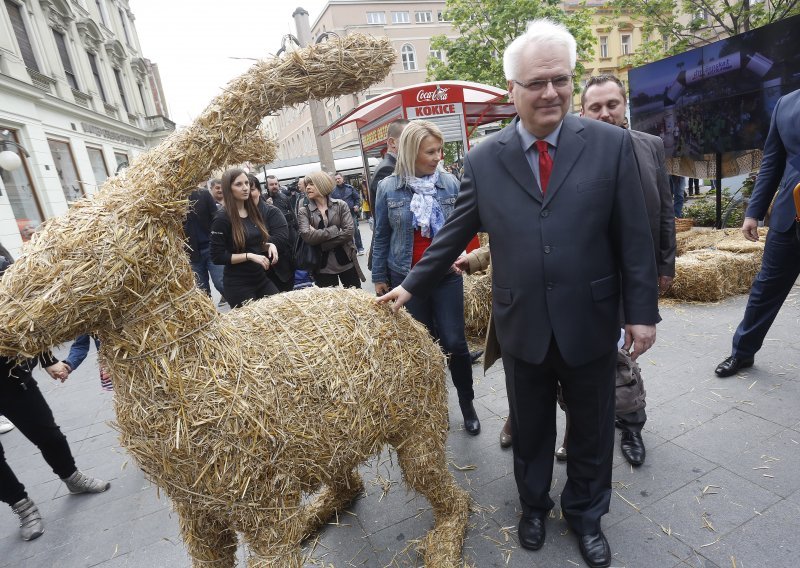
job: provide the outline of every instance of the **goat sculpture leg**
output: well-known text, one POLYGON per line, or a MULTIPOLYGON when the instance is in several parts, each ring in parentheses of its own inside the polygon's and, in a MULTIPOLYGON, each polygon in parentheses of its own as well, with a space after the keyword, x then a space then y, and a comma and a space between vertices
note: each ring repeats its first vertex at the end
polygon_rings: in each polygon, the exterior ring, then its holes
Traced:
POLYGON ((410 428, 411 435, 404 439, 394 439, 391 443, 396 448, 401 468, 407 484, 426 497, 433 507, 434 517, 434 526, 427 535, 422 544, 425 566, 429 568, 456 568, 461 565, 461 553, 469 515, 470 499, 467 492, 460 488, 447 468, 445 448, 446 431, 437 428, 432 424, 426 428, 422 427, 418 429, 410 428))
POLYGON ((350 504, 357 495, 363 491, 364 487, 363 481, 356 469, 352 469, 330 483, 304 510, 306 532, 304 536, 307 537, 318 531, 332 516, 350 504))
POLYGON ((248 568, 302 568, 301 544, 305 535, 304 531, 305 527, 303 509, 300 505, 300 492, 284 486, 284 493, 266 503, 264 509, 253 511, 248 522, 244 522, 240 528, 250 548, 250 555, 248 559, 248 568))
POLYGON ((184 502, 173 500, 179 516, 179 523, 183 538, 193 562, 193 568, 232 568, 236 565, 235 556, 237 545, 237 535, 230 527, 215 516, 198 507, 188 505, 184 502))

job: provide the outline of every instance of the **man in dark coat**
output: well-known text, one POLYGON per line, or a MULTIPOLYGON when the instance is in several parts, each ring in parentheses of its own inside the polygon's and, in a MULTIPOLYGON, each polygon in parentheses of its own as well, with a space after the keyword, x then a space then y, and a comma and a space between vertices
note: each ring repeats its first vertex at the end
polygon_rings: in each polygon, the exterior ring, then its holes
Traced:
MULTIPOLYGON (((657 136, 631 129, 630 132, 641 181, 654 248, 660 291, 665 292, 670 286, 675 274, 676 246, 672 192, 666 170, 663 141, 657 136)), ((582 106, 581 115, 591 119, 599 120, 622 128, 628 123, 625 114, 627 100, 624 88, 620 80, 612 75, 601 75, 589 78, 581 97, 582 106)), ((645 407, 635 411, 616 414, 616 425, 621 431, 621 451, 628 462, 636 467, 645 461, 646 451, 641 432, 647 419, 645 407)))
POLYGON ((621 128, 567 114, 571 105, 576 54, 576 40, 562 25, 541 19, 530 23, 526 32, 509 45, 504 55, 504 69, 511 98, 520 117, 467 154, 456 208, 421 260, 400 285, 377 301, 395 300, 395 310, 413 295, 424 295, 444 275, 477 231, 487 231, 491 241, 493 317, 504 364, 513 433, 514 471, 523 511, 518 530, 521 546, 535 551, 545 543, 545 521, 554 504, 550 497, 555 439, 556 387, 559 383, 572 417, 567 478, 561 497, 562 512, 578 539, 583 559, 593 568, 609 566, 612 552, 601 528, 601 517, 609 510, 614 438, 615 384, 620 303, 625 317, 625 349, 632 347, 636 358, 653 345, 659 320, 657 274, 641 183, 629 135, 621 128))
POLYGON ((734 335, 731 355, 718 365, 715 371, 719 377, 728 377, 754 364, 754 357, 786 298, 800 275, 800 230, 796 219, 800 216, 793 199, 793 192, 800 183, 800 129, 796 128, 800 120, 800 89, 781 97, 775 106, 760 168, 742 227, 743 234, 750 241, 758 241, 758 221, 763 220, 776 192, 778 193, 770 218, 770 229, 766 240, 761 269, 753 283, 744 316, 734 335))

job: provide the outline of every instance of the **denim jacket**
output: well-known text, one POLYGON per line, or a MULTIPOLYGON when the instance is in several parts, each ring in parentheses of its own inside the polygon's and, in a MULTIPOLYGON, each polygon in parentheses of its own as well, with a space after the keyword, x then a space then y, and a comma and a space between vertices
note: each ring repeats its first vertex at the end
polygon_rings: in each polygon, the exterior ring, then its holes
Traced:
MULTIPOLYGON (((372 251, 373 260, 372 269, 372 281, 388 283, 390 269, 405 276, 410 271, 413 251, 414 234, 413 217, 409 206, 414 193, 399 176, 393 175, 382 180, 378 185, 374 216, 374 239, 372 251)), ((436 184, 436 198, 442 209, 445 219, 449 218, 453 210, 460 185, 456 176, 442 171, 436 184)))

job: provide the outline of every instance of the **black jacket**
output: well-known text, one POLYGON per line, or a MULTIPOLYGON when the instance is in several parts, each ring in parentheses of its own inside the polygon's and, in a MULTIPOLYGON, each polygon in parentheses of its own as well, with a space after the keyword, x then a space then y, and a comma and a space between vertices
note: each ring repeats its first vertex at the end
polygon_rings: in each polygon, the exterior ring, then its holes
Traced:
POLYGON ((210 193, 204 189, 197 188, 190 193, 188 214, 184 223, 184 230, 187 240, 188 250, 191 262, 200 262, 199 250, 209 246, 211 225, 217 212, 216 203, 210 193))

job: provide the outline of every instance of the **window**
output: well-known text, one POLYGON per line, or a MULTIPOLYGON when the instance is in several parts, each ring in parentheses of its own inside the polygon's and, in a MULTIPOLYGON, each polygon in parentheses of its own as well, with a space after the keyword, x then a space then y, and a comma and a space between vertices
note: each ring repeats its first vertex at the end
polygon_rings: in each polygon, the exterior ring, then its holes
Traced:
POLYGON ((106 180, 109 176, 108 169, 101 148, 87 147, 87 150, 92 169, 94 173, 96 185, 97 190, 106 180))
POLYGON ((5 5, 9 14, 10 19, 21 53, 24 62, 27 68, 31 69, 38 72, 39 70, 24 20, 20 6, 10 0, 5 0, 5 5))
POLYGON ((433 58, 442 61, 444 60, 442 50, 438 49, 430 49, 429 54, 429 58, 433 58))
POLYGON ((392 12, 392 23, 395 24, 410 23, 409 12, 392 12))
POLYGON ((444 12, 440 10, 441 11, 437 11, 437 21, 441 22, 444 21, 444 12))
POLYGON ((138 90, 140 97, 140 98, 142 105, 142 109, 145 115, 147 115, 148 114, 145 94, 144 87, 142 83, 137 83, 138 90))
POLYGON ((58 176, 67 202, 71 203, 83 197, 84 194, 73 156, 69 144, 58 140, 48 139, 48 142, 58 176))
POLYGON ((101 0, 95 0, 95 2, 100 18, 101 22, 104 26, 108 27, 108 24, 106 18, 101 2, 101 0))
POLYGON ((97 59, 95 54, 87 51, 87 56, 89 60, 90 66, 95 82, 97 88, 101 98, 104 103, 108 102, 107 98, 101 79, 97 63, 97 59))
POLYGON ((415 23, 428 23, 432 22, 432 11, 416 11, 415 14, 415 23))
POLYGON ((125 93, 125 91, 123 87, 121 71, 114 67, 114 73, 119 92, 124 108, 126 112, 130 113, 130 111, 125 93))
POLYGON ((117 167, 116 168, 117 174, 121 170, 125 168, 129 165, 129 159, 127 154, 122 152, 115 152, 114 154, 117 167))
POLYGON ((416 64, 416 59, 414 47, 410 44, 404 44, 401 49, 401 58, 403 66, 404 71, 414 71, 417 69, 416 64))
MULTIPOLYGON (((13 212, 23 241, 28 241, 33 233, 42 222, 43 217, 30 176, 25 155, 19 154, 24 166, 12 171, 0 169, 0 178, 13 212)), ((16 131, 0 124, 0 139, 19 142, 16 131), (7 130, 7 134, 2 133, 7 130)))
POLYGON ((367 12, 367 20, 368 24, 379 24, 386 25, 386 19, 385 12, 367 12))
POLYGON ((608 36, 600 36, 599 40, 600 48, 600 58, 609 58, 608 51, 608 36))
POLYGON ((623 55, 627 55, 632 53, 632 38, 631 34, 621 34, 621 50, 623 55))
POLYGON ((128 29, 127 19, 124 12, 120 7, 119 14, 123 31, 126 41, 127 45, 131 46, 131 42, 128 29))
POLYGON ((69 55, 65 39, 64 34, 53 29, 53 33, 67 81, 71 88, 75 90, 79 90, 78 86, 69 55))

